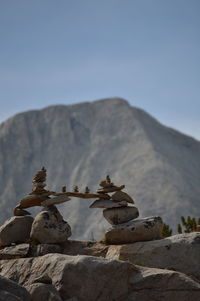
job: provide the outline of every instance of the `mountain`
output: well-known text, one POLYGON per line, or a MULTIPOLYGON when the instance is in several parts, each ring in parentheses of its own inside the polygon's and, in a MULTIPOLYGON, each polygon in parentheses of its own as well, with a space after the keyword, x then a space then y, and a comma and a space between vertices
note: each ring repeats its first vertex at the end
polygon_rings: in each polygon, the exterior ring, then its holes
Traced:
MULTIPOLYGON (((47 167, 47 188, 59 191, 65 183, 70 191, 74 185, 78 185, 82 191, 87 184, 92 191, 97 190, 99 182, 109 173, 115 184, 126 184, 126 190, 135 200, 136 205, 139 209, 141 216, 161 215, 165 222, 175 227, 182 215, 189 215, 198 217, 200 212, 200 142, 194 139, 162 125, 143 110, 130 106, 127 101, 119 98, 113 98, 92 102, 87 102, 69 106, 63 105, 57 105, 38 110, 21 113, 0 124, 0 219, 1 223, 12 215, 12 209, 31 189, 32 176, 43 166, 47 167)), ((102 209, 89 209, 92 200, 83 200, 74 199, 69 202, 58 206, 64 217, 72 227, 73 237, 83 239, 100 236, 108 225, 102 215, 102 209)))

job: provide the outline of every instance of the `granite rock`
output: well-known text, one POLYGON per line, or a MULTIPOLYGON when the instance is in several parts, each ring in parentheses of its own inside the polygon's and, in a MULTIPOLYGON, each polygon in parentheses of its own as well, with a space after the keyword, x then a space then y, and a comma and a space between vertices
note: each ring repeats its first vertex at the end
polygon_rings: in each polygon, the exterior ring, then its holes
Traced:
POLYGON ((44 283, 34 283, 27 286, 26 287, 27 291, 30 293, 31 297, 31 301, 44 301, 42 300, 49 301, 62 301, 62 300, 59 294, 53 285, 44 283))
POLYGON ((140 241, 144 241, 158 239, 162 238, 162 233, 163 223, 161 218, 159 217, 148 217, 146 218, 140 219, 117 225, 112 226, 112 228, 108 229, 105 234, 105 240, 107 244, 117 244, 130 243, 140 241))
POLYGON ((137 208, 133 206, 129 207, 113 208, 111 208, 103 210, 103 215, 108 222, 113 225, 121 224, 129 221, 138 217, 139 216, 139 212, 137 208))
POLYGON ((44 243, 43 244, 39 244, 35 246, 32 246, 31 249, 31 255, 35 257, 37 256, 41 256, 45 255, 49 253, 62 253, 62 249, 61 245, 57 244, 49 243, 50 244, 44 243))
POLYGON ((14 216, 5 222, 0 228, 0 246, 8 246, 12 243, 24 243, 30 236, 31 227, 33 222, 33 217, 29 216, 14 216))
POLYGON ((13 281, 5 278, 6 277, 0 276, 0 301, 31 301, 31 298, 29 294, 25 288, 13 281))
POLYGON ((166 270, 136 266, 127 262, 81 255, 77 256, 72 256, 57 254, 49 254, 35 258, 31 258, 15 259, 7 261, 0 261, 0 266, 1 274, 9 278, 15 278, 15 281, 26 287, 28 287, 35 283, 45 283, 53 286, 59 294, 62 300, 67 300, 71 298, 77 298, 78 301, 92 301, 96 300, 101 301, 120 300, 141 301, 157 300, 172 301, 170 300, 193 301, 197 301, 200 297, 200 284, 182 273, 166 270))
POLYGON ((139 265, 157 268, 170 269, 185 273, 189 276, 200 281, 200 233, 196 232, 180 234, 158 240, 141 242, 136 242, 132 244, 110 246, 106 255, 106 258, 112 259, 116 259, 125 260, 133 263, 139 265))
POLYGON ((7 259, 18 258, 22 257, 22 258, 27 256, 29 252, 30 246, 29 244, 25 243, 24 244, 20 244, 8 247, 6 247, 0 250, 0 260, 3 259, 7 259))
POLYGON ((68 237, 72 236, 71 235, 71 229, 69 225, 66 221, 63 220, 63 218, 56 207, 54 206, 50 206, 48 207, 47 207, 35 217, 34 221, 32 225, 31 234, 30 233, 31 238, 41 243, 61 243, 67 241, 68 237))

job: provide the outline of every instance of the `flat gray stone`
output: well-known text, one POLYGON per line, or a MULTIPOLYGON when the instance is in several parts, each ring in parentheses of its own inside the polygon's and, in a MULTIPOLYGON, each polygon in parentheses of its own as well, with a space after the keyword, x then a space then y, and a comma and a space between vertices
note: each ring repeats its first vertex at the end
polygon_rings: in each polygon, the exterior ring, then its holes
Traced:
POLYGON ((30 234, 31 228, 33 221, 33 217, 29 216, 14 216, 5 222, 0 228, 0 246, 8 246, 12 244, 10 243, 22 243, 26 242, 26 240, 30 238, 30 234))
POLYGON ((127 222, 138 217, 139 216, 139 212, 137 208, 134 206, 132 206, 130 207, 112 208, 103 210, 103 215, 108 222, 113 225, 115 225, 127 222))
POLYGON ((119 201, 119 202, 111 200, 106 200, 101 199, 94 201, 90 206, 90 208, 109 208, 122 207, 127 206, 127 202, 125 201, 119 201))
POLYGON ((145 218, 131 221, 123 224, 117 225, 115 225, 111 228, 106 231, 105 235, 105 239, 106 243, 111 244, 119 244, 136 242, 141 241, 145 241, 158 239, 162 238, 162 234, 163 224, 161 217, 149 217, 145 218))

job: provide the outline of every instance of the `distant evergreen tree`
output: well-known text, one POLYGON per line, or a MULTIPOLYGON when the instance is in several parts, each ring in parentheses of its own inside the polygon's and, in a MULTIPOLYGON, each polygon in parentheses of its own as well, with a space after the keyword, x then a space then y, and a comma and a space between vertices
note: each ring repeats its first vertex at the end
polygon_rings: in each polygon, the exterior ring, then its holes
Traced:
POLYGON ((172 235, 172 230, 169 225, 168 225, 164 223, 162 232, 162 236, 164 237, 168 237, 172 235))
POLYGON ((199 219, 193 217, 187 216, 187 218, 183 216, 181 216, 182 227, 181 226, 179 223, 177 228, 178 232, 179 233, 183 233, 181 232, 188 233, 192 232, 197 231, 197 225, 200 225, 200 218, 197 218, 199 219), (183 226, 183 230, 185 231, 182 231, 182 228, 183 226))
POLYGON ((181 234, 182 234, 182 228, 180 224, 178 224, 177 229, 178 233, 181 234))
MULTIPOLYGON (((177 226, 177 232, 180 234, 185 233, 189 233, 193 232, 198 231, 196 227, 200 225, 200 218, 195 218, 190 216, 186 216, 188 217, 181 216, 181 224, 180 222, 177 226)), ((169 225, 168 225, 164 223, 163 229, 162 232, 162 236, 164 237, 168 237, 172 235, 172 230, 169 225)))

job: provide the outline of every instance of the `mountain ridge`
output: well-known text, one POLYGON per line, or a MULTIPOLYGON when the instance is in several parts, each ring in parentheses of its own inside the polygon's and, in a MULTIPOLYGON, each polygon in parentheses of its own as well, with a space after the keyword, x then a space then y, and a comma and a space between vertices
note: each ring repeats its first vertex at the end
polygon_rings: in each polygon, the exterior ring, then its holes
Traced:
MULTIPOLYGON (((50 106, 39 110, 33 110, 15 115, 0 125, 0 178, 1 182, 0 193, 0 206, 2 210, 1 221, 11 216, 11 208, 16 206, 20 198, 30 191, 33 174, 44 165, 47 169, 47 184, 50 189, 58 189, 65 184, 71 189, 73 185, 78 185, 82 188, 87 185, 93 190, 97 189, 98 183, 108 172, 116 184, 126 184, 127 192, 134 197, 142 216, 160 214, 166 222, 175 225, 181 215, 197 215, 199 208, 198 195, 200 191, 199 185, 200 175, 200 143, 195 139, 163 125, 143 110, 130 106, 128 102, 120 98, 111 98, 67 106, 63 105, 50 106)), ((101 210, 89 209, 90 200, 74 200, 60 206, 64 216, 71 225, 75 237, 87 238, 92 234, 99 236, 108 225, 103 219, 101 210)))

